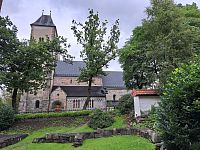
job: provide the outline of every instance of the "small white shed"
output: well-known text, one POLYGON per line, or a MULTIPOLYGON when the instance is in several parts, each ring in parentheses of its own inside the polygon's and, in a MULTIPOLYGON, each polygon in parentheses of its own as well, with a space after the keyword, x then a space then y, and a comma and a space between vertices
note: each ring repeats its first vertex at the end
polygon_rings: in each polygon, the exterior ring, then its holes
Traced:
POLYGON ((158 106, 158 101, 159 103, 160 99, 158 90, 152 89, 141 89, 137 90, 133 90, 132 92, 132 96, 134 97, 134 105, 135 117, 139 117, 141 116, 141 112, 145 112, 144 113, 150 110, 152 106, 158 106))

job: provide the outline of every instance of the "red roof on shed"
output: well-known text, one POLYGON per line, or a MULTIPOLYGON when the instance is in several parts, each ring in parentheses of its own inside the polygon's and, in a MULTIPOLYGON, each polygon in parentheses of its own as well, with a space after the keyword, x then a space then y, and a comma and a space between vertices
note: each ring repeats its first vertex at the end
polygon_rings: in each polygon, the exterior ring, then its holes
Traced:
POLYGON ((136 96, 145 95, 159 95, 159 91, 155 89, 134 89, 132 92, 132 96, 136 96))

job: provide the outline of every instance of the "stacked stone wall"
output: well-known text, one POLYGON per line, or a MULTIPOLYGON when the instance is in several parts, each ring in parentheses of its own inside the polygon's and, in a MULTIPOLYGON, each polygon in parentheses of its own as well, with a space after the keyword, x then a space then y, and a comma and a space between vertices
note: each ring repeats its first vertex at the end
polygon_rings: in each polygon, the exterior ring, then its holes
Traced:
MULTIPOLYGON (((59 133, 51 134, 46 134, 46 136, 41 138, 37 138, 33 140, 33 143, 75 143, 72 145, 76 147, 82 145, 84 140, 87 139, 98 138, 105 137, 109 137, 117 135, 138 135, 142 137, 150 140, 151 142, 157 144, 155 145, 160 145, 159 143, 161 142, 159 135, 152 130, 148 129, 127 128, 116 128, 118 129, 104 130, 100 129, 92 132, 72 133, 63 134, 59 133)), ((156 146, 156 150, 157 149, 159 148, 156 146)))

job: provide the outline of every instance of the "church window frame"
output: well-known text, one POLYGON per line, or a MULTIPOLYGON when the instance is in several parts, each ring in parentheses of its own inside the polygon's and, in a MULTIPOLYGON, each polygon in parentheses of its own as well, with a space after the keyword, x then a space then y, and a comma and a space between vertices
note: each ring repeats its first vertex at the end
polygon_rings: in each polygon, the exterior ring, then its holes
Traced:
POLYGON ((80 100, 76 100, 78 99, 74 100, 73 101, 73 108, 80 108, 80 100))
POLYGON ((94 108, 94 100, 93 99, 89 101, 88 108, 94 108))
POLYGON ((35 108, 40 108, 40 102, 41 101, 37 100, 35 102, 35 108))
POLYGON ((116 101, 116 94, 113 94, 113 101, 116 101))

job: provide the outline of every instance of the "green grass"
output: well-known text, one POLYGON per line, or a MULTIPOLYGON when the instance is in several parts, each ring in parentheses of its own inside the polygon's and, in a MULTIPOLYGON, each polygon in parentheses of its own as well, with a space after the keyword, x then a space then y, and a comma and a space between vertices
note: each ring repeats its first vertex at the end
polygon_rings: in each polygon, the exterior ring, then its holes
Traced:
POLYGON ((125 123, 124 117, 123 119, 121 116, 116 116, 114 119, 115 121, 112 126, 111 126, 106 129, 118 128, 122 128, 126 126, 125 123))
POLYGON ((82 147, 76 149, 79 150, 154 150, 155 148, 155 146, 147 140, 137 136, 126 135, 124 136, 117 136, 102 138, 97 139, 93 139, 85 140, 82 147))
MULTIPOLYGON (((70 144, 46 143, 38 144, 32 143, 33 139, 36 138, 44 136, 47 133, 67 133, 72 132, 70 133, 77 132, 86 132, 93 131, 93 129, 89 128, 86 124, 79 127, 73 126, 75 127, 66 127, 60 126, 44 128, 36 131, 31 132, 29 136, 20 142, 16 144, 4 148, 4 150, 130 150, 128 149, 135 150, 152 150, 156 147, 155 146, 147 140, 140 137, 134 136, 115 136, 106 138, 92 139, 85 140, 82 147, 76 148, 75 148, 71 146, 73 144, 70 144)), ((115 122, 112 126, 106 129, 116 128, 120 128, 125 126, 123 117, 115 117, 115 122)))

